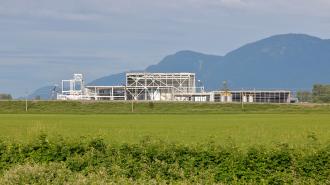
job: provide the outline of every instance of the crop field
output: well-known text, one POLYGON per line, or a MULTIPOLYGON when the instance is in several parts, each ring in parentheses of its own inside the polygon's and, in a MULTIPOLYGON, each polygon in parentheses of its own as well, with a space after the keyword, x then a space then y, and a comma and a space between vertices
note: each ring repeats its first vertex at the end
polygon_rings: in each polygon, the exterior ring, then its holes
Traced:
POLYGON ((330 105, 291 105, 255 104, 245 105, 244 109, 238 104, 139 103, 134 105, 134 112, 130 103, 103 103, 69 102, 29 102, 28 113, 24 109, 24 102, 0 102, 0 184, 330 184, 330 105))
POLYGON ((60 135, 68 139, 78 139, 83 136, 92 137, 103 137, 107 143, 138 143, 146 137, 149 137, 167 142, 172 142, 184 144, 191 144, 212 141, 218 144, 224 144, 231 141, 242 148, 257 145, 263 145, 267 146, 276 145, 282 143, 287 143, 294 147, 303 146, 309 142, 310 137, 314 137, 324 144, 330 140, 330 114, 195 114, 191 115, 183 114, 136 114, 128 115, 124 114, 100 115, 90 114, 92 115, 50 114, 2 114, 0 117, 0 137, 4 139, 23 141, 30 141, 42 133, 46 134, 50 137, 60 135))

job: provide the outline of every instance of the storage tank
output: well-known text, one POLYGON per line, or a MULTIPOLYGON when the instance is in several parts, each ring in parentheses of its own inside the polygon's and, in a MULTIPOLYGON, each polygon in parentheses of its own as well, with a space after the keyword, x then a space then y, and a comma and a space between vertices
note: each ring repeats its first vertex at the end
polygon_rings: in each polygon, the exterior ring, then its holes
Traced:
POLYGON ((246 103, 247 101, 247 96, 243 96, 243 102, 246 103))
POLYGON ((161 99, 160 92, 158 90, 154 91, 154 92, 150 94, 150 99, 156 101, 160 101, 161 99))
POLYGON ((227 102, 232 102, 232 96, 230 95, 231 96, 227 96, 227 102))
POLYGON ((226 96, 222 95, 221 96, 221 102, 225 102, 226 98, 226 96))
POLYGON ((249 103, 253 103, 253 99, 254 99, 252 95, 249 95, 249 103))

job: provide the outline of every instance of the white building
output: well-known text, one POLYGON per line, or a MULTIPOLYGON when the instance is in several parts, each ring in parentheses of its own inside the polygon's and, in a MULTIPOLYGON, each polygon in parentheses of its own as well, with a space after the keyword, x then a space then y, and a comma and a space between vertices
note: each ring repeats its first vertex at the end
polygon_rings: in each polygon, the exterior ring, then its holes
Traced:
POLYGON ((67 80, 62 80, 62 93, 57 96, 57 100, 125 100, 148 101, 209 101, 210 97, 210 93, 205 93, 203 87, 196 87, 195 73, 126 73, 126 84, 123 86, 84 86, 83 76, 80 74, 74 74, 73 79, 67 80))
POLYGON ((234 102, 253 103, 290 103, 291 99, 291 91, 283 90, 271 90, 273 91, 267 90, 242 90, 238 91, 214 91, 213 93, 215 102, 224 102, 222 103, 229 102, 234 102))
POLYGON ((95 100, 114 101, 118 100, 151 101, 181 101, 204 102, 216 102, 229 103, 233 102, 254 103, 290 103, 291 97, 291 92, 283 90, 265 91, 260 90, 222 91, 205 92, 203 87, 197 87, 195 73, 126 73, 126 84, 122 86, 85 86, 83 76, 82 74, 74 74, 73 79, 67 80, 62 80, 62 93, 57 95, 57 100, 95 100))

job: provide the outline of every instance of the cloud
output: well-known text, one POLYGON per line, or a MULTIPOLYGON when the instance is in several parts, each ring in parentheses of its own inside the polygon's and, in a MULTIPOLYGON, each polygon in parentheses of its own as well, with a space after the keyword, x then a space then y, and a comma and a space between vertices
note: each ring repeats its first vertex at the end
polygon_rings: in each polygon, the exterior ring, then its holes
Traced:
POLYGON ((10 92, 16 97, 23 95, 26 89, 33 90, 46 85, 50 85, 61 82, 60 80, 70 77, 74 73, 82 73, 86 75, 86 80, 90 81, 100 77, 121 71, 125 71, 130 69, 131 64, 120 59, 107 58, 83 55, 73 56, 57 56, 35 55, 24 55, 20 54, 14 55, 10 55, 13 53, 5 54, 3 51, 0 57, 0 81, 2 85, 0 88, 0 92, 10 92))
POLYGON ((225 9, 253 11, 260 11, 278 13, 298 14, 319 15, 326 16, 330 15, 329 11, 330 5, 330 0, 278 0, 274 1, 256 0, 179 0, 169 0, 165 1, 161 0, 120 0, 122 1, 114 0, 55 0, 57 1, 49 0, 1 0, 0 5, 0 15, 5 16, 29 16, 33 17, 58 19, 80 21, 90 21, 101 20, 118 15, 136 15, 159 14, 172 12, 176 13, 180 12, 185 13, 198 13, 198 11, 207 11, 210 9, 216 9, 218 10, 225 9))
POLYGON ((256 0, 246 0, 247 7, 251 10, 255 10, 255 11, 265 15, 268 13, 280 15, 290 15, 311 16, 330 16, 330 12, 328 11, 330 7, 330 4, 328 0, 278 0, 274 1, 256 0))
POLYGON ((158 62, 165 56, 183 49, 193 50, 221 55, 246 43, 274 34, 292 32, 303 32, 329 39, 330 0, 325 0, 0 0, 0 81, 12 80, 11 85, 0 86, 0 91, 10 86, 6 91, 14 91, 18 94, 23 93, 18 90, 22 85, 28 85, 32 87, 40 87, 45 81, 58 80, 68 76, 73 72, 81 71, 91 78, 127 70, 142 69, 148 65, 158 62))
POLYGON ((222 0, 220 1, 223 5, 231 7, 244 7, 246 4, 247 3, 241 0, 222 0))

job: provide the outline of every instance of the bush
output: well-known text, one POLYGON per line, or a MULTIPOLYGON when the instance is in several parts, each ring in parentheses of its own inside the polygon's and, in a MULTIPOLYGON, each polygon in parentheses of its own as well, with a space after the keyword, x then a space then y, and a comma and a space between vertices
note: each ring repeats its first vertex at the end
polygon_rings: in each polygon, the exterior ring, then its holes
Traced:
POLYGON ((1 94, 0 92, 0 100, 12 100, 12 96, 9 94, 1 94))
POLYGON ((72 178, 72 172, 71 172, 67 169, 63 163, 52 163, 54 164, 45 165, 31 164, 17 165, 11 168, 10 170, 6 171, 0 181, 0 184, 14 185, 19 184, 60 184, 69 180, 69 178, 72 178))
POLYGON ((0 164, 1 184, 15 184, 19 183, 28 184, 102 184, 110 183, 121 184, 179 183, 186 184, 221 184, 225 183, 252 184, 303 184, 316 183, 325 184, 329 183, 330 171, 330 145, 322 147, 318 145, 311 150, 306 149, 292 148, 284 144, 268 149, 261 146, 250 148, 244 152, 231 144, 227 146, 217 146, 213 143, 191 146, 171 144, 146 138, 139 144, 108 145, 100 138, 90 139, 86 138, 76 142, 69 142, 62 139, 48 140, 46 135, 42 135, 32 143, 24 144, 5 142, 0 142, 0 164))

